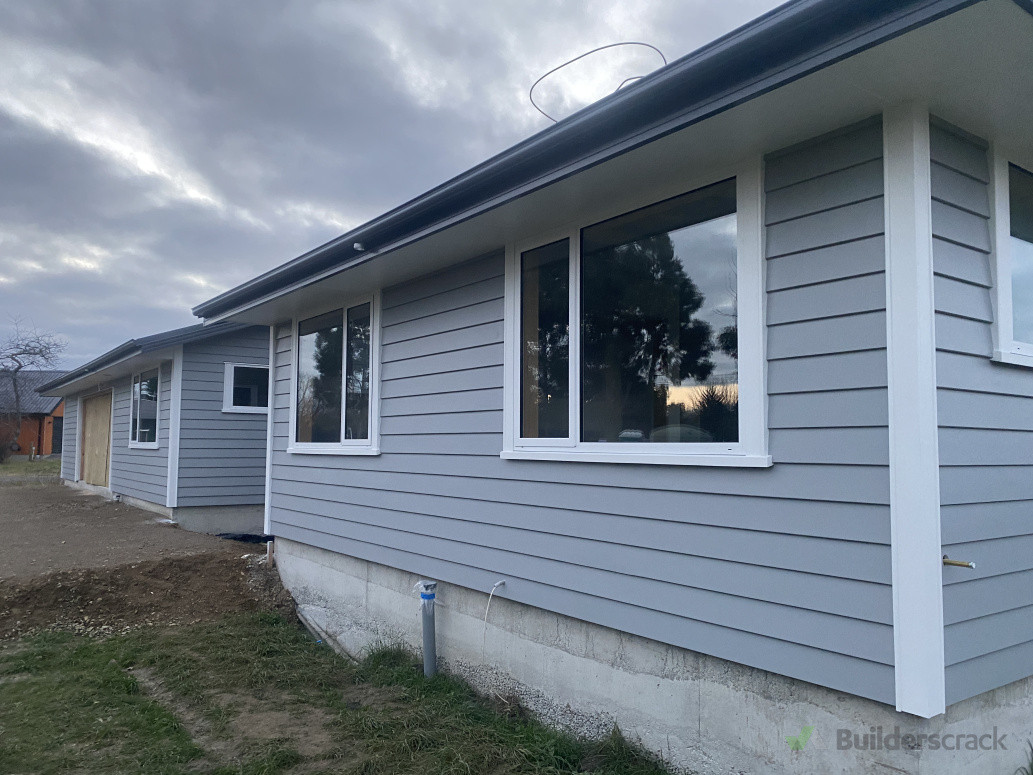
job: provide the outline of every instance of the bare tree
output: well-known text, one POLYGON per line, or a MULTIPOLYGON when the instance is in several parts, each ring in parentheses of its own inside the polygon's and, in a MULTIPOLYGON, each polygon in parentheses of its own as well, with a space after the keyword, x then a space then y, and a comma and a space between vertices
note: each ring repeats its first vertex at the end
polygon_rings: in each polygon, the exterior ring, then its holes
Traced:
POLYGON ((24 370, 40 370, 54 367, 67 342, 52 333, 39 330, 19 318, 13 318, 11 334, 0 342, 0 379, 10 379, 12 388, 13 406, 0 413, 0 463, 5 462, 20 434, 22 417, 22 388, 19 382, 19 373, 24 370))

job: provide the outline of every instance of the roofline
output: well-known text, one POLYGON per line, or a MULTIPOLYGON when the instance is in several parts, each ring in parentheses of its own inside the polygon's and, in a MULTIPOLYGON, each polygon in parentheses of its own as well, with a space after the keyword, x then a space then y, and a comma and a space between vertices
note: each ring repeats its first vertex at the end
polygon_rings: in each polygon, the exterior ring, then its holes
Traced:
MULTIPOLYGON (((346 262, 357 264, 437 224, 486 212, 553 182, 558 171, 569 175, 728 109, 890 39, 985 0, 792 0, 617 92, 593 104, 414 199, 302 255, 194 307, 193 314, 206 318, 224 318, 245 306, 281 295, 290 287, 343 270, 346 262), (361 242, 365 250, 355 250, 352 244, 361 242), (583 161, 576 171, 569 168, 583 161)), ((1013 0, 1032 12, 1033 0, 1013 0)))
POLYGON ((57 379, 40 386, 36 392, 43 395, 72 384, 101 370, 124 362, 135 357, 173 346, 206 339, 250 327, 253 324, 233 323, 219 323, 206 326, 201 323, 127 341, 83 365, 72 370, 57 379))

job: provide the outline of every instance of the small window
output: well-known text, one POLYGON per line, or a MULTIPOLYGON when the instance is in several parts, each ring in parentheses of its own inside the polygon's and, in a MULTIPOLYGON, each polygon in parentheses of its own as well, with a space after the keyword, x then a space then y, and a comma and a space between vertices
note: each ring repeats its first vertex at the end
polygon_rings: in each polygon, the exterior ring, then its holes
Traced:
POLYGON ((145 448, 158 448, 159 387, 159 371, 156 369, 133 376, 131 408, 130 445, 145 448))
POLYGON ((223 412, 240 413, 266 413, 268 406, 268 389, 269 371, 267 367, 242 364, 227 363, 225 367, 223 412))
POLYGON ((376 432, 377 376, 375 303, 372 299, 301 321, 297 324, 296 339, 297 363, 294 382, 294 407, 291 451, 349 454, 376 454, 376 432))

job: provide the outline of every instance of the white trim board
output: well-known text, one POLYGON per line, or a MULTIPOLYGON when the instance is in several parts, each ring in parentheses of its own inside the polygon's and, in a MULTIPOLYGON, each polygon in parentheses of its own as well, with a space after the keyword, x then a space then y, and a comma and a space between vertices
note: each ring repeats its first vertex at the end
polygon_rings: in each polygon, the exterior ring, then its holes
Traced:
MULTIPOLYGON (((277 363, 276 357, 277 323, 269 326, 268 389, 268 403, 265 472, 263 513, 263 531, 265 535, 271 535, 272 463, 273 459, 275 400, 275 371, 277 363)), ((289 411, 293 411, 292 407, 288 407, 289 411)))
POLYGON ((178 501, 179 458, 183 374, 183 348, 181 344, 176 349, 173 356, 171 371, 170 415, 166 504, 167 508, 176 508, 178 501))
POLYGON ((928 109, 915 103, 886 109, 883 126, 884 146, 890 504, 896 710, 928 718, 945 712, 945 676, 935 342, 931 193, 930 126, 928 109))

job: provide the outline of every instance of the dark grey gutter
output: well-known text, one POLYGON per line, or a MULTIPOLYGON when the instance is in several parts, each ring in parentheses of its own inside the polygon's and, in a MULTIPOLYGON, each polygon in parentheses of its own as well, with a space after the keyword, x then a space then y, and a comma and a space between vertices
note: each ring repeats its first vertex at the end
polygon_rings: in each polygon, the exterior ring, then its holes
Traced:
POLYGON ((194 315, 208 318, 225 314, 332 270, 357 265, 382 248, 393 247, 407 237, 468 219, 572 174, 742 103, 806 75, 983 0, 794 0, 520 143, 451 180, 328 243, 193 308, 194 315), (362 243, 364 251, 354 250, 353 243, 362 243))
POLYGON ((135 339, 130 340, 101 355, 89 362, 66 373, 61 377, 38 387, 37 393, 44 394, 72 383, 126 359, 190 342, 202 340, 248 327, 248 324, 230 323, 220 323, 208 326, 197 324, 135 339))

